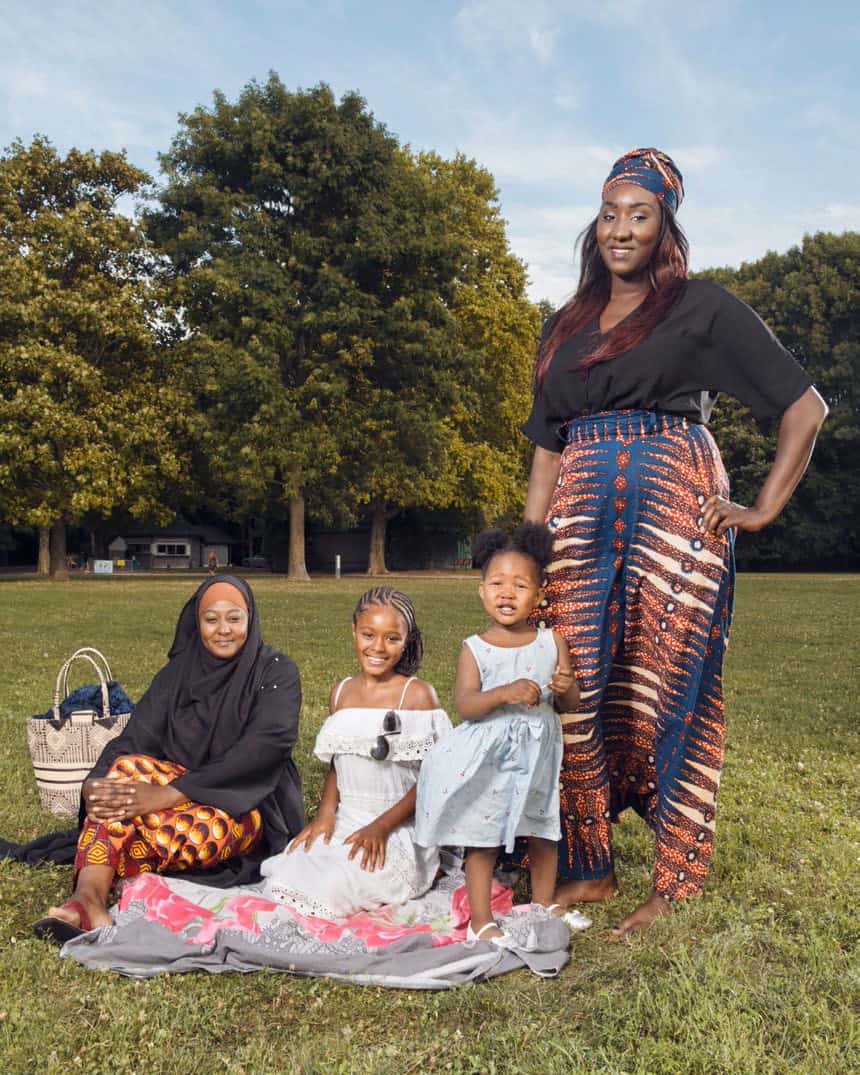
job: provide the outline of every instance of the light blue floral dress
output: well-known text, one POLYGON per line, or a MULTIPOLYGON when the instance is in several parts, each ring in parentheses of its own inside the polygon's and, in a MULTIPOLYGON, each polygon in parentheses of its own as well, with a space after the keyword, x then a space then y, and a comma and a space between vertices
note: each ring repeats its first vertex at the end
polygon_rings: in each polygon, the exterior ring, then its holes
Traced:
POLYGON ((492 645, 476 635, 465 640, 477 664, 482 692, 523 678, 532 679, 544 688, 538 706, 504 704, 480 720, 464 721, 434 747, 424 758, 418 781, 415 840, 421 846, 503 847, 512 852, 516 836, 536 836, 551 840, 560 840, 559 774, 563 750, 561 727, 548 687, 558 660, 556 643, 551 630, 538 627, 535 641, 521 647, 505 648, 492 645))

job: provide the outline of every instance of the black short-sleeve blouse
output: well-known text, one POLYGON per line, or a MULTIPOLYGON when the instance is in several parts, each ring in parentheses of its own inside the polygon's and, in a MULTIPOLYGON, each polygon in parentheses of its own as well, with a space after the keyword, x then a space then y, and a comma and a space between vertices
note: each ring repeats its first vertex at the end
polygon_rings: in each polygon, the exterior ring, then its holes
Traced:
POLYGON ((718 392, 727 393, 746 405, 760 422, 780 415, 812 384, 806 372, 750 307, 714 282, 697 279, 688 281, 683 296, 646 339, 628 352, 579 371, 578 358, 592 346, 598 327, 595 322, 558 346, 522 431, 537 445, 559 453, 564 445, 559 428, 570 419, 606 410, 631 409, 655 410, 681 415, 696 423, 707 423, 718 392))

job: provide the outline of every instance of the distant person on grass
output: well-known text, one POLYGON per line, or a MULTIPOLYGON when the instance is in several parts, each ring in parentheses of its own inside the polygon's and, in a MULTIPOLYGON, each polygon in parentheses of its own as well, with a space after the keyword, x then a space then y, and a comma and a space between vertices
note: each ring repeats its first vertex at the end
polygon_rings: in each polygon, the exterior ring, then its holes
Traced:
POLYGON ((262 863, 263 891, 268 897, 286 903, 305 914, 333 919, 419 897, 432 886, 439 864, 438 847, 417 847, 414 828, 416 784, 422 760, 434 743, 452 729, 431 685, 416 677, 424 649, 410 598, 394 588, 376 587, 361 596, 353 614, 352 633, 358 672, 331 687, 328 717, 317 734, 314 756, 329 765, 317 814, 285 850, 262 863))
POLYGON ((212 870, 231 858, 246 857, 260 859, 283 848, 304 822, 299 776, 290 754, 297 738, 301 696, 298 669, 288 657, 263 644, 253 594, 245 581, 228 575, 205 581, 181 611, 168 661, 139 702, 124 731, 106 747, 82 788, 82 820, 75 861, 72 896, 33 926, 36 933, 61 943, 84 931, 110 922, 107 901, 114 883, 146 871, 212 870))
POLYGON ((652 893, 616 927, 619 935, 633 933, 669 910, 673 901, 700 892, 710 863, 724 736, 721 672, 731 613, 735 530, 759 531, 779 514, 805 471, 827 408, 801 367, 748 306, 711 281, 687 279, 687 243, 674 217, 683 196, 682 174, 668 155, 649 147, 631 151, 616 161, 603 187, 600 212, 581 237, 581 273, 577 292, 545 325, 536 360, 533 409, 523 429, 536 446, 527 494, 526 519, 547 522, 556 538, 546 594, 535 620, 563 633, 575 657, 582 696, 577 712, 564 716, 558 903, 607 899, 616 889, 610 822, 629 805, 642 815, 655 833, 652 893), (780 420, 775 460, 753 506, 733 504, 719 452, 705 426, 718 391, 736 397, 760 420, 780 420))
MULTIPOLYGON (((574 709, 579 697, 566 642, 553 631, 529 625, 529 614, 543 596, 544 569, 552 551, 552 536, 544 525, 523 524, 509 537, 500 530, 487 531, 475 540, 474 561, 482 573, 479 595, 492 624, 482 634, 469 637, 461 647, 454 691, 456 708, 463 722, 428 754, 419 778, 416 837, 422 845, 452 844, 466 847, 465 876, 471 916, 466 940, 486 940, 500 947, 509 947, 512 939, 496 924, 491 911, 491 890, 495 863, 502 849, 513 853, 516 838, 527 838, 533 902, 562 915, 554 900, 559 829, 559 771, 562 753, 561 727, 556 709, 574 709)), ((568 924, 578 929, 590 924, 588 918, 568 915, 568 924)))

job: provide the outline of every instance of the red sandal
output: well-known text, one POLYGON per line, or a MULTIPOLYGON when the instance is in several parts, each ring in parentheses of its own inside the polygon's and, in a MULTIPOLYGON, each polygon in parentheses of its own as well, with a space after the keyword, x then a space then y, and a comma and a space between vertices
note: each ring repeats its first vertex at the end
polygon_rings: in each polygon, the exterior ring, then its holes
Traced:
POLYGON ((50 915, 35 922, 32 928, 35 935, 41 939, 48 940, 58 945, 63 945, 68 941, 89 931, 93 928, 88 914, 82 903, 78 899, 70 898, 62 904, 62 908, 68 908, 78 912, 80 925, 76 926, 65 920, 50 915))

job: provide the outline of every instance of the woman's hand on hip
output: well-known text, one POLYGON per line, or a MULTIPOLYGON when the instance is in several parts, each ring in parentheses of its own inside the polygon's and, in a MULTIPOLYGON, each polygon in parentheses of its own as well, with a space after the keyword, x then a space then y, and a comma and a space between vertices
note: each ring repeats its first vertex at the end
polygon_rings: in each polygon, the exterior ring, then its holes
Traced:
POLYGON ((702 510, 701 530, 721 536, 731 527, 735 527, 739 530, 754 532, 761 530, 772 521, 761 509, 754 507, 745 507, 715 494, 706 500, 702 510))
POLYGON ((329 844, 333 834, 335 825, 334 815, 318 812, 316 816, 308 823, 288 845, 287 851, 288 855, 301 847, 306 853, 320 836, 325 844, 329 844))
POLYGON ((111 779, 98 779, 86 781, 82 789, 87 815, 92 820, 104 823, 129 820, 140 815, 168 809, 184 799, 183 794, 169 784, 161 785, 121 778, 111 779))
POLYGON ((353 844, 348 857, 350 861, 361 851, 360 868, 371 871, 384 868, 386 847, 389 830, 378 819, 351 834, 344 839, 344 844, 353 844))

